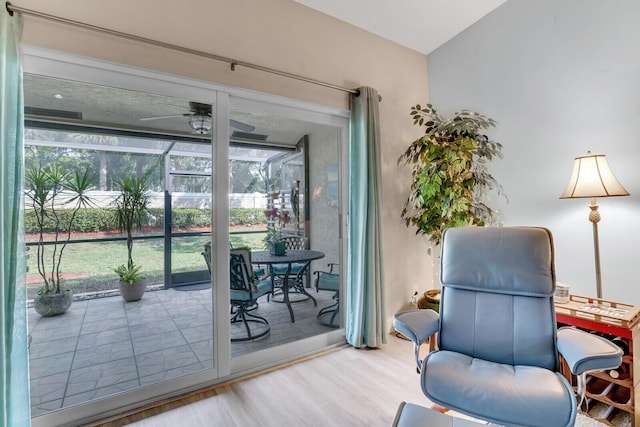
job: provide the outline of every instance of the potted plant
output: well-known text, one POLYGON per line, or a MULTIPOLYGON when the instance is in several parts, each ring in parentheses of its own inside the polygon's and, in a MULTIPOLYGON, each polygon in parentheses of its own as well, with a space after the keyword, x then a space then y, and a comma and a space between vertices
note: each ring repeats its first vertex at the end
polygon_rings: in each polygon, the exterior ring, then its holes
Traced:
POLYGON ((439 115, 430 103, 423 109, 419 104, 411 108, 410 114, 414 120, 414 124, 425 127, 425 135, 415 140, 399 158, 397 162, 409 165, 412 170, 411 192, 400 214, 407 226, 414 225, 419 233, 429 236, 435 244, 439 244, 443 232, 446 228, 470 225, 483 225, 491 223, 495 220, 496 212, 486 204, 489 191, 496 190, 502 196, 502 188, 487 170, 487 162, 496 157, 502 157, 501 144, 491 140, 481 132, 496 125, 495 121, 478 113, 463 110, 455 113, 453 117, 448 119, 439 115))
POLYGON ((33 209, 38 229, 38 240, 36 256, 38 271, 42 279, 43 284, 34 299, 34 309, 42 316, 54 316, 66 312, 71 305, 73 300, 72 290, 61 287, 62 282, 61 265, 65 248, 70 241, 72 230, 77 213, 82 208, 90 205, 91 199, 88 194, 92 187, 92 180, 88 169, 68 173, 54 165, 46 168, 36 167, 25 170, 25 196, 27 203, 27 208, 33 209), (53 240, 45 240, 45 233, 53 235, 53 240))
POLYGON ((280 232, 276 229, 276 224, 281 228, 287 224, 290 219, 289 212, 285 210, 280 210, 276 208, 264 210, 267 221, 267 232, 265 237, 263 240, 265 247, 265 249, 269 250, 272 255, 276 255, 278 256, 285 255, 286 251, 285 242, 281 241, 280 232))
POLYGON ((114 270, 119 275, 119 290, 124 300, 128 302, 140 300, 144 294, 146 286, 140 273, 140 266, 136 266, 132 259, 133 239, 133 229, 140 230, 148 212, 150 200, 148 193, 148 180, 132 175, 128 175, 116 181, 116 186, 120 192, 115 201, 114 221, 121 233, 125 233, 127 238, 127 263, 121 265, 114 270))

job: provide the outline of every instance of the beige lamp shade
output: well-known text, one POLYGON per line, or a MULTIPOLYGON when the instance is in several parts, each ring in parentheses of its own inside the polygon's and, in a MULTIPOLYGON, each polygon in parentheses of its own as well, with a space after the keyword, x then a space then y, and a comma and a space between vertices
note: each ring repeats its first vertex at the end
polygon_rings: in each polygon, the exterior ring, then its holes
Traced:
POLYGON ((609 166, 605 155, 599 154, 594 155, 590 154, 588 155, 575 158, 574 166, 569 183, 559 198, 588 198, 618 196, 628 196, 629 194, 625 188, 618 182, 609 166))

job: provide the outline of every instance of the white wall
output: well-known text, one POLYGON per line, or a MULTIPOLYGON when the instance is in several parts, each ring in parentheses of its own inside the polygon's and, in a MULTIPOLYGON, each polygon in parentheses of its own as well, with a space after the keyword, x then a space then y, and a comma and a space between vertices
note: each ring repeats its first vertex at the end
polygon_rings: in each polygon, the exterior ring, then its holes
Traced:
MULTIPOLYGON (((86 23, 278 69, 347 87, 372 86, 384 97, 380 106, 383 188, 383 223, 387 310, 388 318, 408 301, 415 283, 426 289, 430 287, 425 279, 431 277, 431 266, 426 255, 427 244, 402 224, 399 215, 411 181, 409 171, 397 167, 396 160, 410 142, 419 136, 422 131, 412 126, 408 113, 410 106, 427 98, 427 65, 425 56, 289 0, 191 0, 179 3, 165 0, 114 0, 107 2, 96 0, 59 0, 52 2, 37 0, 14 0, 12 4, 86 23)), ((192 56, 28 17, 24 19, 23 42, 39 46, 258 91, 345 109, 349 108, 349 95, 334 90, 242 68, 232 72, 228 64, 192 56)))
POLYGON ((588 151, 606 154, 613 171, 632 196, 598 199, 602 220, 599 225, 603 291, 603 298, 640 305, 638 246, 640 239, 640 58, 640 3, 636 0, 565 0, 560 2, 552 0, 509 0, 482 20, 428 56, 430 101, 443 113, 465 108, 481 112, 497 120, 500 125, 489 134, 504 145, 504 159, 492 162, 492 172, 504 187, 509 198, 508 204, 503 204, 505 225, 536 225, 549 227, 554 234, 556 250, 556 268, 558 281, 571 285, 571 293, 590 296, 596 295, 592 234, 592 226, 588 219, 589 199, 558 200, 568 182, 574 158, 588 151))

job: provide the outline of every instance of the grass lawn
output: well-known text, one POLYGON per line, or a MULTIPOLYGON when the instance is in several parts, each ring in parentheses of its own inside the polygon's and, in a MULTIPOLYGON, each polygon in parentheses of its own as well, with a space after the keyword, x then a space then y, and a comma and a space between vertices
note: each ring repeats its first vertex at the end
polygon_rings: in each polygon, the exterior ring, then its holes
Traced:
MULTIPOLYGON (((117 289, 119 280, 113 269, 127 261, 126 241, 104 242, 97 241, 86 243, 70 243, 65 249, 61 269, 65 287, 79 293, 117 289)), ((140 265, 148 284, 162 284, 164 275, 164 238, 135 240, 133 250, 133 259, 136 265, 140 265)), ((172 243, 172 272, 206 271, 207 267, 201 253, 206 242, 211 240, 209 236, 175 237, 172 243)), ((31 299, 43 283, 37 269, 36 246, 31 246, 27 258, 27 298, 31 299)), ((248 246, 255 250, 262 250, 264 233, 248 234, 232 234, 230 240, 233 247, 248 246)))

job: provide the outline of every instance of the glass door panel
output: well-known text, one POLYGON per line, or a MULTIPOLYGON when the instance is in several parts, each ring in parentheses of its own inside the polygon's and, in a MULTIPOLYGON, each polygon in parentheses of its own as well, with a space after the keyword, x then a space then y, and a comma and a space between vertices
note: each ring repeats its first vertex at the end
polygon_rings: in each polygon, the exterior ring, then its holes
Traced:
MULTIPOLYGON (((165 394, 165 384, 190 376, 194 384, 206 376, 213 378, 213 312, 210 279, 202 253, 206 242, 211 240, 211 134, 194 134, 189 122, 192 103, 179 97, 145 93, 109 86, 72 81, 32 74, 25 74, 26 133, 25 154, 27 168, 56 168, 70 174, 89 169, 92 182, 92 205, 79 209, 61 265, 62 279, 75 295, 69 311, 57 316, 41 316, 35 312, 33 299, 39 286, 37 221, 27 219, 26 241, 29 246, 29 300, 26 308, 29 318, 30 350, 30 384, 34 425, 76 425, 59 420, 71 419, 76 406, 92 407, 98 412, 111 405, 115 407, 165 394), (146 282, 146 291, 140 300, 128 302, 121 296, 115 268, 128 262, 126 237, 113 224, 113 202, 121 193, 119 183, 125 176, 147 180, 149 202, 139 230, 133 232, 132 259, 146 282), (186 282, 203 282, 206 289, 181 292, 170 286, 186 282)), ((56 206, 63 218, 69 218, 67 206, 56 206)), ((33 218, 34 208, 26 204, 25 215, 33 218)), ((46 238, 51 240, 55 234, 46 229, 46 238)))
POLYGON ((165 194, 170 211, 165 212, 165 237, 169 250, 167 263, 171 268, 165 281, 165 288, 174 288, 181 291, 211 288, 211 201, 212 187, 210 146, 205 146, 209 151, 205 157, 198 157, 168 154, 166 162, 168 166, 168 187, 165 194))
POLYGON ((238 206, 238 210, 230 209, 230 224, 238 224, 231 232, 233 245, 235 232, 246 234, 241 243, 251 249, 253 260, 252 273, 257 284, 269 283, 270 292, 257 299, 249 314, 265 320, 270 332, 254 340, 246 333, 256 324, 250 321, 245 324, 237 319, 231 328, 231 356, 238 367, 250 365, 254 354, 268 355, 275 360, 285 360, 297 351, 303 341, 307 352, 316 345, 318 350, 329 341, 343 339, 339 298, 341 282, 340 271, 342 248, 340 212, 340 164, 343 132, 340 125, 316 122, 299 111, 259 103, 255 104, 232 98, 231 117, 249 124, 255 129, 251 132, 232 132, 229 142, 231 169, 230 206, 238 206), (270 245, 264 238, 270 235, 286 240, 300 242, 289 246, 286 256, 303 256, 295 262, 279 262, 277 257, 270 257, 270 245), (244 161, 244 171, 237 167, 238 158, 244 161), (319 290, 314 286, 318 276, 322 277, 319 290), (253 182, 253 186, 241 185, 236 181, 253 182), (323 340, 313 340, 324 335, 333 337, 323 340), (243 340, 235 340, 236 334, 245 336, 243 340), (252 223, 244 222, 239 218, 251 218, 252 223), (325 287, 326 277, 331 277, 329 285, 325 287), (244 205, 239 203, 249 198, 250 202, 244 205))

